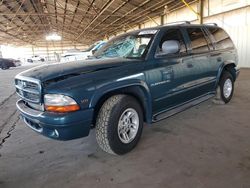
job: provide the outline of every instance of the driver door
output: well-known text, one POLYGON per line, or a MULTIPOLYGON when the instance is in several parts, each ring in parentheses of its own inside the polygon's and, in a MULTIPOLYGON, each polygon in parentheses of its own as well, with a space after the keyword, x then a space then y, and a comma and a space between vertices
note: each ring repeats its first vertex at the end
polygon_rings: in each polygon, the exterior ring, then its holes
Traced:
POLYGON ((153 101, 153 114, 159 113, 183 103, 189 100, 191 98, 187 94, 187 88, 194 83, 196 78, 192 74, 194 67, 192 58, 187 52, 187 48, 183 38, 182 31, 177 28, 167 30, 165 34, 162 38, 156 51, 155 57, 155 61, 153 67, 147 72, 146 77, 148 84, 150 88, 153 101), (179 50, 174 53, 165 54, 162 51, 162 46, 165 41, 169 41, 174 40, 179 43, 179 50))

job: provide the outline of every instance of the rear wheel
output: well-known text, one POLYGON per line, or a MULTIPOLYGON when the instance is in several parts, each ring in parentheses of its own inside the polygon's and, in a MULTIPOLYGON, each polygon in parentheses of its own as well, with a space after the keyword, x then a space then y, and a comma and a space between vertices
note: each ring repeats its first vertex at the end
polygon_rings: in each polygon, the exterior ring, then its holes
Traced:
POLYGON ((143 125, 143 113, 140 105, 135 98, 125 95, 116 95, 111 97, 105 102, 101 108, 97 118, 96 127, 96 138, 99 145, 103 150, 111 154, 116 154, 121 155, 126 153, 132 150, 137 144, 140 139, 142 133, 143 125))
POLYGON ((233 95, 234 89, 234 80, 232 76, 228 71, 224 71, 221 77, 219 84, 219 87, 218 85, 220 92, 219 90, 220 94, 219 97, 221 98, 219 99, 225 103, 228 103, 231 99, 233 95))

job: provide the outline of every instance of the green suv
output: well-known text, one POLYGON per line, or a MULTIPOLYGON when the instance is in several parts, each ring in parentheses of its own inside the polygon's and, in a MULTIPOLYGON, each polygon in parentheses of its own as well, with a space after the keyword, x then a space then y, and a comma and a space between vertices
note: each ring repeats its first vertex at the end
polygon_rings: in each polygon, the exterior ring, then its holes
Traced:
POLYGON ((20 98, 17 103, 17 107, 20 111, 24 121, 32 130, 51 138, 61 140, 68 140, 87 136, 91 128, 95 129, 97 142, 104 151, 113 154, 124 154, 132 150, 140 140, 144 122, 149 124, 161 120, 215 96, 218 91, 222 102, 227 103, 232 99, 234 88, 234 83, 239 73, 237 52, 233 43, 228 34, 221 28, 214 24, 195 25, 185 22, 180 24, 173 24, 133 31, 114 38, 97 51, 91 59, 79 62, 45 65, 28 70, 17 75, 15 79, 16 90, 20 98))

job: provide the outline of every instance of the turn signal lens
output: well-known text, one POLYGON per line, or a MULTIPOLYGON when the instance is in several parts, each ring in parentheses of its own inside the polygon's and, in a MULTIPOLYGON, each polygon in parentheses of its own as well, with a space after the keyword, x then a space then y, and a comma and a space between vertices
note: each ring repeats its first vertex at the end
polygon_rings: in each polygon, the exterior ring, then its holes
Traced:
POLYGON ((78 105, 74 99, 68 96, 63 95, 59 94, 47 94, 44 96, 44 100, 45 110, 52 112, 60 112, 62 113, 76 111, 80 109, 79 105, 78 105))
POLYGON ((79 110, 81 108, 77 105, 70 105, 66 106, 45 106, 46 111, 55 112, 63 113, 67 112, 71 112, 79 110))

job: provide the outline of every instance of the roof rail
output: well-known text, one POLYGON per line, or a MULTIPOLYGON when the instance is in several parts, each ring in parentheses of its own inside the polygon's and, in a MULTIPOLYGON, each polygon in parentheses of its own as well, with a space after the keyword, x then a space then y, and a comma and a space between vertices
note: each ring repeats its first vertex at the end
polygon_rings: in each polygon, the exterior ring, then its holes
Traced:
POLYGON ((187 21, 176 21, 178 22, 174 22, 163 24, 166 25, 172 25, 185 24, 191 24, 191 22, 187 21))
POLYGON ((205 23, 205 25, 209 25, 218 26, 217 23, 205 23))

